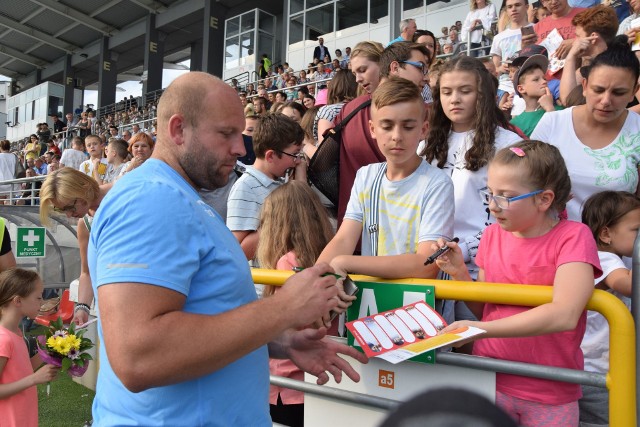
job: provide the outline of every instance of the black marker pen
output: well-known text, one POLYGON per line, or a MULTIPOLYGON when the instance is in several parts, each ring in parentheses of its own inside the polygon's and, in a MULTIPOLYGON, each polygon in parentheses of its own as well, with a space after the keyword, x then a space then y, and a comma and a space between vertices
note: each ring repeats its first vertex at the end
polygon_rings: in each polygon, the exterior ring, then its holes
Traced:
MULTIPOLYGON (((445 253, 450 250, 450 246, 444 245, 446 246, 442 247, 435 252, 430 256, 427 259, 424 263, 424 265, 429 265, 433 263, 438 258, 445 253)), ((459 242, 459 238, 458 237, 454 237, 451 241, 452 242, 458 243, 459 242)))

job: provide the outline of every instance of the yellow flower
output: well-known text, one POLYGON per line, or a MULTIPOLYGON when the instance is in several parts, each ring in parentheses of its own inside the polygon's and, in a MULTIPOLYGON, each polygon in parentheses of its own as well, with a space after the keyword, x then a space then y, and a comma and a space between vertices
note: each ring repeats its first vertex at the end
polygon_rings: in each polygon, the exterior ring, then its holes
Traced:
POLYGON ((65 354, 69 351, 65 352, 64 353, 65 345, 65 338, 63 337, 57 336, 53 336, 47 339, 47 345, 55 351, 61 354, 65 354))
POLYGON ((69 343, 70 343, 71 348, 76 349, 74 350, 79 350, 81 343, 81 339, 76 337, 75 335, 69 335, 67 338, 69 343))

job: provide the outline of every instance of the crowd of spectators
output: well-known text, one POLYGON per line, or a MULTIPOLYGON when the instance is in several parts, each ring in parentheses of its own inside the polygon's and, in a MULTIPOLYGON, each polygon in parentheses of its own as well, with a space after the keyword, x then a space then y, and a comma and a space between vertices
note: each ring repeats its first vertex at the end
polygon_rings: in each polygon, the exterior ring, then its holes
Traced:
MULTIPOLYGON (((286 63, 275 67, 267 78, 237 89, 247 117, 255 127, 255 118, 281 112, 300 123, 305 134, 299 151, 311 159, 323 142, 324 134, 371 97, 388 76, 394 73, 410 80, 409 70, 422 70, 415 82, 422 89, 423 101, 431 108, 430 133, 425 139, 422 152, 432 163, 446 169, 456 164, 452 176, 456 195, 467 194, 459 201, 456 197, 455 224, 469 222, 471 195, 486 186, 486 182, 473 182, 473 190, 466 175, 487 167, 466 170, 462 157, 469 161, 480 152, 463 155, 468 145, 499 148, 529 137, 554 144, 564 157, 573 186, 573 198, 567 205, 566 214, 570 220, 581 221, 581 205, 592 195, 604 189, 639 194, 640 145, 630 142, 640 136, 637 60, 633 63, 629 45, 640 29, 631 27, 630 22, 640 14, 639 2, 630 2, 631 11, 615 4, 574 7, 566 0, 546 0, 529 4, 524 0, 504 0, 500 6, 485 0, 472 0, 467 18, 441 29, 440 36, 417 28, 413 19, 404 20, 399 24, 400 36, 385 47, 376 42, 361 42, 352 49, 336 49, 333 61, 321 38, 307 69, 295 71, 286 63), (456 130, 454 114, 445 110, 445 100, 475 111, 477 117, 465 131, 456 130), (425 48, 412 56, 399 56, 394 61, 386 62, 396 45, 405 45, 410 49, 425 48), (481 73, 478 86, 450 80, 454 73, 481 73), (481 107, 470 107, 463 99, 469 91, 477 90, 483 94, 481 107), (354 77, 348 84, 341 80, 343 70, 354 77), (451 93, 459 90, 460 100, 450 101, 451 93), (439 79, 444 72, 448 77, 442 88, 439 79), (477 58, 470 62, 459 59, 467 55, 477 58), (490 120, 487 112, 493 108, 497 115, 490 120), (603 73, 607 73, 614 82, 606 81, 603 73)), ((342 131, 338 204, 325 201, 341 224, 357 169, 384 160, 374 139, 369 136, 369 108, 363 108, 342 131)), ((597 425, 606 423, 606 397, 592 388, 584 387, 585 399, 580 401, 580 417, 597 425)), ((473 229, 462 246, 467 263, 472 264, 483 230, 473 229)), ((486 226, 492 222, 484 201, 484 214, 475 219, 486 226)), ((585 352, 593 358, 591 344, 585 344, 585 352)), ((457 224, 455 235, 464 234, 457 224)))

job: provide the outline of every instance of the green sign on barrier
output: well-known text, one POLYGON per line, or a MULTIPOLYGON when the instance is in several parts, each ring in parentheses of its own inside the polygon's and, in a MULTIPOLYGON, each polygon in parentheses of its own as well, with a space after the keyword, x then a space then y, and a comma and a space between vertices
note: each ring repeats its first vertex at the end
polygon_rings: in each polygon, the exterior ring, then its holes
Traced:
POLYGON ((45 258, 45 227, 17 227, 16 257, 21 258, 45 258))
MULTIPOLYGON (((355 282, 359 288, 357 295, 357 299, 349 308, 347 312, 347 321, 351 321, 371 315, 390 310, 419 301, 424 301, 433 308, 435 304, 435 290, 433 286, 425 285, 414 285, 391 283, 355 282)), ((435 351, 430 351, 410 359, 411 361, 435 364, 435 351)), ((347 333, 348 344, 359 349, 359 346, 352 335, 347 333)))

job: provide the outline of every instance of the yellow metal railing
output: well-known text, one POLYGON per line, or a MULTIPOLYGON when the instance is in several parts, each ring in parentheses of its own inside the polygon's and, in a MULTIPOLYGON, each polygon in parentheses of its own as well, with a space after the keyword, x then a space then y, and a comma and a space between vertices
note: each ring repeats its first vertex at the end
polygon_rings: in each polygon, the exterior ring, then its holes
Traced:
MULTIPOLYGON (((633 319, 627 307, 615 296, 600 290, 595 290, 587 305, 588 309, 601 313, 609 322, 610 336, 609 371, 606 377, 607 388, 609 389, 609 422, 612 427, 637 427, 636 400, 635 329, 633 319)), ((444 281, 412 278, 408 279, 388 280, 364 276, 354 275, 350 277, 356 281, 426 285, 435 286, 435 298, 526 306, 536 306, 551 302, 553 288, 549 286, 535 286, 473 282, 444 281)), ((253 278, 255 283, 279 286, 294 273, 280 270, 252 269, 253 278)))

